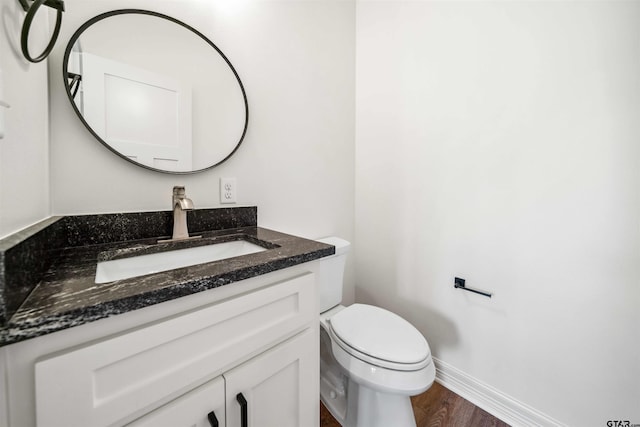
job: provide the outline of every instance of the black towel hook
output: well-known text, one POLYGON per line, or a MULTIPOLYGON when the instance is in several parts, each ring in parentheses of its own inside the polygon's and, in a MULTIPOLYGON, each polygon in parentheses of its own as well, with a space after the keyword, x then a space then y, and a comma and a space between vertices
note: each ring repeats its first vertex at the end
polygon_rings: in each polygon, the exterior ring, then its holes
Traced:
POLYGON ((40 62, 46 58, 52 50, 58 37, 60 31, 62 19, 62 14, 64 11, 64 4, 63 0, 34 0, 30 7, 27 0, 18 0, 27 14, 26 15, 22 28, 21 39, 21 46, 23 54, 27 60, 33 63, 40 62), (34 59, 29 52, 28 45, 28 38, 32 22, 38 10, 43 4, 57 10, 56 24, 50 41, 42 53, 34 59))

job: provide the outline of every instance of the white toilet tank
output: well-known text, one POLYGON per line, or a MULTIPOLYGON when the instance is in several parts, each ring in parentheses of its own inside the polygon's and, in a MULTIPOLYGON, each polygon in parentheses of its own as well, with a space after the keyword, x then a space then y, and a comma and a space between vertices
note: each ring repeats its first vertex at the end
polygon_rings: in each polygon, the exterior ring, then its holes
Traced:
POLYGON ((335 255, 320 259, 318 271, 319 303, 320 314, 340 304, 342 300, 343 282, 346 257, 350 247, 350 242, 336 237, 326 237, 328 238, 318 239, 319 242, 335 246, 336 250, 335 255))

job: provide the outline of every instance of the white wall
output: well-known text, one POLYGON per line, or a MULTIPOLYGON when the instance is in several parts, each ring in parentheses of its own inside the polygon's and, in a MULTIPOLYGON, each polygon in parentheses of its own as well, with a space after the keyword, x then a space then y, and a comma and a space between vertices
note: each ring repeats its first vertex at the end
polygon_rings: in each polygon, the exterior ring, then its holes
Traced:
MULTIPOLYGON (((219 206, 219 177, 237 177, 238 205, 258 205, 258 225, 311 238, 332 235, 353 239, 354 181, 354 96, 355 1, 301 1, 227 0, 205 1, 107 0, 67 0, 64 26, 59 43, 50 60, 51 128, 51 161, 52 209, 55 214, 71 214, 169 209, 172 185, 183 184, 197 208, 219 206), (231 159, 210 171, 188 176, 178 176, 148 171, 127 162, 113 154, 92 138, 77 118, 65 94, 62 82, 62 59, 67 41, 80 25, 97 14, 119 8, 143 8, 168 14, 197 28, 210 38, 228 57, 241 77, 249 100, 249 128, 244 142, 231 159)), ((346 298, 352 300, 352 274, 350 270, 346 298)))
MULTIPOLYGON (((4 115, 5 125, 5 137, 0 140, 0 238, 4 237, 49 216, 50 212, 49 190, 48 112, 47 89, 47 62, 32 64, 23 58, 20 46, 21 27, 25 14, 17 0, 0 0, 0 67, 4 89, 3 100, 10 104, 11 108, 7 109, 0 107, 4 115)), ((29 38, 32 56, 38 56, 47 42, 49 29, 46 12, 36 14, 29 38)))
POLYGON ((614 418, 640 423, 640 339, 640 309, 640 91, 640 2, 608 1, 461 2, 359 1, 357 6, 356 55, 356 299, 392 308, 413 322, 427 337, 436 358, 563 423, 574 426, 602 426, 614 418), (492 300, 452 288, 454 276, 467 278, 467 286, 494 291, 492 300))

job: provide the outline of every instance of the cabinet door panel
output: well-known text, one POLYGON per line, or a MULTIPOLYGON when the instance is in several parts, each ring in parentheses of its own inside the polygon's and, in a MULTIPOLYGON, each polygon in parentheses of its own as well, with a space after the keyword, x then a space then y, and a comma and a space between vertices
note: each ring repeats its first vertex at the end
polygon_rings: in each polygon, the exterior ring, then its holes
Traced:
POLYGON ((208 414, 213 411, 218 421, 218 427, 225 427, 225 389, 224 380, 221 376, 211 381, 161 407, 137 420, 128 425, 128 427, 212 427, 208 419, 208 414))
POLYGON ((319 371, 318 360, 318 346, 317 327, 312 327, 230 371, 224 374, 226 381, 226 391, 227 419, 229 427, 241 427, 241 407, 236 397, 241 392, 247 403, 248 427, 284 427, 317 426, 319 418, 319 404, 317 372, 319 371))

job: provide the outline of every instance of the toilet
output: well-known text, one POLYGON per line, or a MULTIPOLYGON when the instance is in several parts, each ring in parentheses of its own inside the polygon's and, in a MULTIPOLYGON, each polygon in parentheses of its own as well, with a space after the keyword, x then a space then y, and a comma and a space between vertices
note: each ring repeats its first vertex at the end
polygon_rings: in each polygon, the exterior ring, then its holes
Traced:
POLYGON ((347 427, 416 427, 410 396, 425 392, 432 384, 435 378, 435 369, 427 341, 417 329, 401 317, 382 308, 363 304, 341 305, 345 262, 351 243, 336 237, 317 240, 336 247, 335 255, 321 259, 318 271, 320 322, 320 393, 321 401, 341 425, 347 427))

